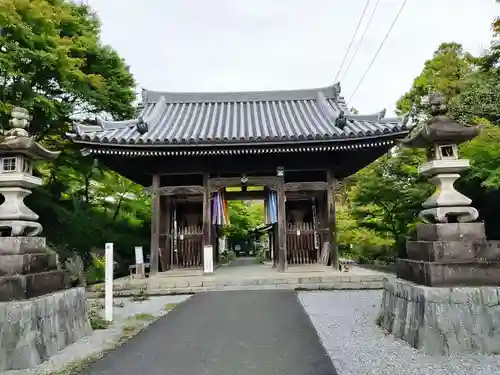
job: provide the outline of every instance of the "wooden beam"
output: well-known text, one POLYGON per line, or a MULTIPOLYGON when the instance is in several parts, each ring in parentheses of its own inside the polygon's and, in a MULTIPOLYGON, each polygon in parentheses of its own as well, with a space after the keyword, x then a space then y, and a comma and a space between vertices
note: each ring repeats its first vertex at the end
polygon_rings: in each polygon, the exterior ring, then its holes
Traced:
POLYGON ((284 182, 284 178, 280 177, 276 186, 277 199, 278 217, 278 272, 285 272, 287 267, 287 260, 286 237, 286 218, 285 201, 284 182))
MULTIPOLYGON (((209 184, 212 191, 214 191, 225 187, 236 186, 241 186, 242 184, 241 177, 220 177, 218 178, 213 178, 209 179, 209 184)), ((246 182, 246 186, 262 186, 275 187, 278 182, 278 178, 271 176, 248 176, 246 182)))
POLYGON ((184 203, 197 202, 199 202, 198 203, 203 201, 203 195, 200 196, 196 195, 184 195, 182 196, 169 196, 172 202, 184 203))
POLYGON ((338 270, 338 253, 336 219, 335 196, 335 179, 332 171, 328 170, 327 173, 327 180, 328 184, 327 195, 327 205, 328 209, 327 213, 328 231, 327 237, 329 240, 331 252, 330 258, 331 260, 331 264, 334 269, 338 270))
POLYGON ((160 176, 156 174, 152 176, 152 187, 151 191, 152 199, 152 209, 151 226, 150 261, 150 274, 154 275, 154 274, 158 273, 159 249, 160 220, 160 197, 159 193, 160 183, 160 176))
POLYGON ((325 194, 324 190, 323 192, 315 191, 291 191, 285 193, 287 201, 295 201, 306 200, 310 201, 313 197, 314 198, 318 199, 321 195, 321 193, 325 194))
POLYGON ((286 183, 284 184, 284 188, 285 192, 311 191, 325 191, 328 187, 327 182, 323 181, 312 181, 310 182, 292 182, 286 183))
POLYGON ((266 199, 268 194, 266 192, 262 191, 258 191, 236 192, 227 192, 227 190, 224 194, 224 199, 229 201, 230 200, 262 200, 266 199))
POLYGON ((202 186, 198 186, 195 185, 191 186, 165 186, 160 188, 160 194, 163 195, 203 195, 204 191, 204 187, 202 186))

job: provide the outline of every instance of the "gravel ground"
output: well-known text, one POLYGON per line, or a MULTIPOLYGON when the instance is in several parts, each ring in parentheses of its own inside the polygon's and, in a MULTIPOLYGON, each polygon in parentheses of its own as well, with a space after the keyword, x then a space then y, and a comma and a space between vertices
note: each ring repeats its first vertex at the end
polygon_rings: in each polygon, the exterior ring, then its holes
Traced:
POLYGON ((402 341, 394 339, 391 335, 387 335, 374 323, 379 311, 382 295, 382 291, 339 291, 335 292, 299 292, 299 299, 307 312, 335 366, 339 375, 478 375, 500 375, 500 356, 470 355, 464 355, 448 357, 435 357, 422 354, 402 341))
MULTIPOLYGON (((124 334, 124 327, 133 325, 142 326, 146 326, 153 322, 149 321, 139 321, 128 319, 138 314, 150 314, 157 318, 165 314, 165 308, 167 304, 179 304, 191 296, 176 295, 172 296, 151 297, 147 300, 138 302, 133 301, 129 298, 114 298, 115 305, 123 301, 123 307, 114 307, 114 320, 110 327, 102 330, 95 330, 92 335, 84 338, 70 345, 52 357, 47 361, 32 369, 26 370, 12 370, 4 372, 0 372, 0 375, 40 375, 67 374, 61 370, 73 363, 92 357, 104 351, 114 348, 124 334)), ((88 300, 90 305, 98 300, 88 300)), ((101 313, 103 316, 104 312, 102 309, 101 313)), ((103 298, 100 302, 104 303, 103 298)))

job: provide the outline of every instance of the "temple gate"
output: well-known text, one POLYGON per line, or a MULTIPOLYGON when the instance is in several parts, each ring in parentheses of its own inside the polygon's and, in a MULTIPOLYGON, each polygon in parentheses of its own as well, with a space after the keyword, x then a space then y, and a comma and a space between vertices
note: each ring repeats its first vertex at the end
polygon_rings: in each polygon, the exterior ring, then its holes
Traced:
MULTIPOLYGON (((385 110, 369 115, 358 115, 350 112, 338 84, 317 89, 278 91, 210 93, 175 93, 144 90, 137 118, 125 121, 99 121, 98 125, 75 124, 73 133, 67 135, 82 147, 82 153, 99 159, 101 163, 150 190, 152 199, 151 248, 150 264, 153 275, 160 269, 203 267, 203 246, 218 246, 217 236, 221 225, 223 206, 217 201, 257 199, 266 201, 267 222, 273 226, 271 233, 274 266, 280 271, 285 271, 288 264, 323 263, 338 267, 335 220, 335 181, 349 176, 387 152, 397 140, 408 134, 407 119, 385 118, 385 110), (261 186, 261 191, 246 191, 248 186, 261 186), (227 191, 227 187, 241 187, 241 192, 227 191)), ((214 263, 218 261, 218 251, 214 251, 214 263)))

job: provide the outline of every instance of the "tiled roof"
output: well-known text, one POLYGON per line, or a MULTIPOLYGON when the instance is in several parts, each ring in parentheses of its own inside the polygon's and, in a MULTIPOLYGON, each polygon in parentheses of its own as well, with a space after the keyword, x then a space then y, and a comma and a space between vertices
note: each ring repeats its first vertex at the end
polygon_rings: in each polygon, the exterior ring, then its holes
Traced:
POLYGON ((150 91, 144 90, 138 117, 132 120, 112 122, 99 120, 99 125, 94 126, 75 124, 73 133, 68 135, 77 142, 100 144, 155 145, 161 146, 178 145, 211 145, 256 144, 317 141, 354 140, 407 132, 406 122, 399 118, 385 119, 385 110, 372 115, 357 115, 349 112, 344 100, 340 95, 340 84, 327 87, 318 89, 279 91, 208 93, 175 93, 150 91))

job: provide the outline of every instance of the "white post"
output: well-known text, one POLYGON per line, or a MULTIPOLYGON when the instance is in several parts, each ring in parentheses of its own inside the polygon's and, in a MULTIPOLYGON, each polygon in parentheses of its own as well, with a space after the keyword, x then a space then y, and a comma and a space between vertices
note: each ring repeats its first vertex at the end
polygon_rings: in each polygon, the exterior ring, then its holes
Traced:
POLYGON ((142 246, 136 246, 135 249, 136 269, 136 276, 140 275, 141 279, 145 277, 145 268, 144 263, 143 250, 142 246))
POLYGON ((110 322, 113 320, 113 258, 113 243, 106 243, 105 246, 105 319, 110 322))
POLYGON ((203 247, 204 255, 203 253, 204 265, 204 273, 207 274, 212 274, 214 271, 213 266, 214 268, 213 261, 213 246, 211 245, 206 245, 203 247))

